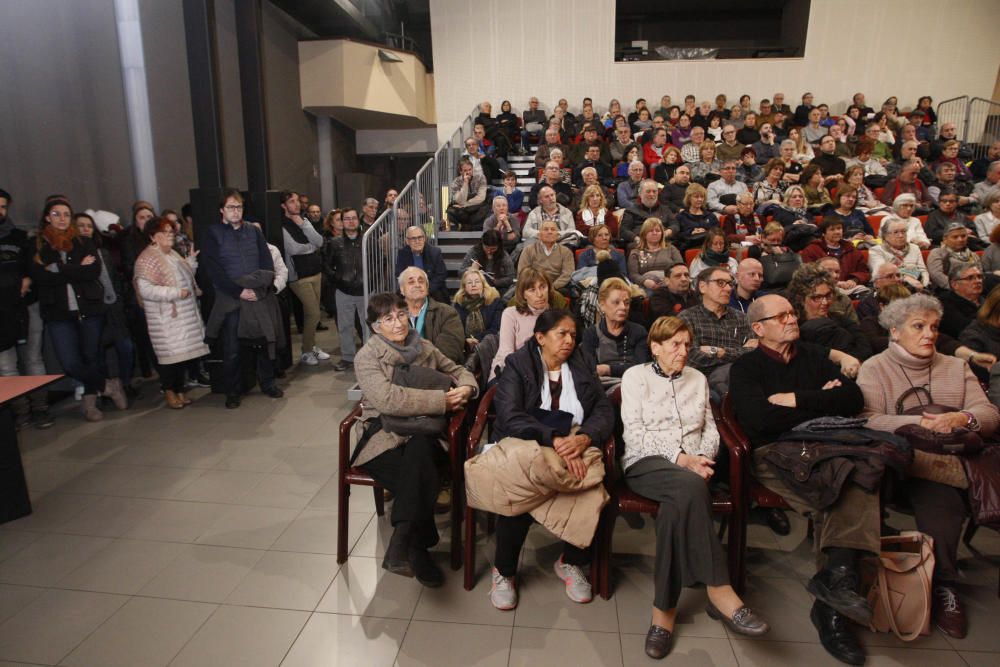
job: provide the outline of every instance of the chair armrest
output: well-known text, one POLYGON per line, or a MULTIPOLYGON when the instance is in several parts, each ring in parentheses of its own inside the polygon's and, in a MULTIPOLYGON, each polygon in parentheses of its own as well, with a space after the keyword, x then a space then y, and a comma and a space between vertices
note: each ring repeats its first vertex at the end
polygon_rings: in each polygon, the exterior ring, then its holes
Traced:
POLYGON ((466 449, 467 457, 470 458, 474 456, 480 440, 487 425, 489 408, 491 407, 496 390, 495 384, 481 397, 476 412, 474 420, 470 427, 467 439, 466 449))
POLYGON ((339 460, 340 472, 345 473, 349 469, 351 434, 351 430, 354 424, 363 412, 361 402, 358 402, 341 422, 339 428, 339 460))
POLYGON ((449 455, 453 469, 461 462, 464 452, 462 452, 464 440, 462 436, 467 416, 467 412, 464 408, 453 413, 449 419, 448 430, 449 455))

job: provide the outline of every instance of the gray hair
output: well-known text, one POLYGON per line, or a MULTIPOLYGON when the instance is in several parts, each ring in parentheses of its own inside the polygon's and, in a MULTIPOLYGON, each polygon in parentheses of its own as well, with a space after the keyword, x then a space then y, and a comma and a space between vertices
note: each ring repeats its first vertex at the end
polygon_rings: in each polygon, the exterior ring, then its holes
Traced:
POLYGON ((929 312, 936 313, 940 319, 943 315, 943 309, 940 302, 937 298, 924 294, 915 294, 905 298, 893 300, 882 309, 878 319, 879 323, 884 329, 889 330, 902 327, 906 320, 915 314, 921 314, 929 312))
POLYGON ((907 221, 901 218, 891 216, 882 220, 879 231, 879 237, 884 241, 892 225, 897 224, 901 224, 908 229, 909 225, 907 221))
POLYGON ((425 282, 429 282, 426 272, 421 268, 414 266, 410 266, 403 270, 397 278, 399 288, 401 291, 409 273, 418 272, 424 277, 425 282))
POLYGON ((904 193, 897 196, 892 203, 892 209, 894 213, 898 213, 901 205, 907 203, 916 204, 916 197, 911 193, 904 193))
POLYGON ((643 162, 637 160, 633 160, 633 161, 629 163, 629 170, 634 166, 638 165, 640 167, 644 169, 645 169, 645 166, 643 162))
POLYGON ((978 256, 972 254, 973 260, 968 262, 956 262, 950 266, 948 273, 949 283, 954 282, 961 279, 963 273, 970 269, 980 270, 981 265, 980 265, 978 256))
MULTIPOLYGON (((991 207, 1000 197, 1000 191, 996 188, 991 188, 983 199, 982 204, 983 209, 988 211, 991 207)), ((1000 161, 992 163, 1000 166, 1000 161)))
POLYGON ((506 197, 502 195, 498 195, 493 198, 492 203, 494 207, 498 200, 502 200, 504 203, 508 203, 508 201, 506 197))
POLYGON ((1000 160, 998 160, 990 163, 987 170, 990 173, 995 171, 1000 170, 1000 160))
POLYGON ((795 141, 790 139, 785 139, 780 143, 779 149, 783 149, 787 146, 791 146, 794 150, 796 147, 795 141))
POLYGON ((650 184, 658 189, 659 183, 651 178, 645 178, 640 181, 638 188, 641 191, 645 187, 650 184))
POLYGON ((586 173, 590 172, 595 174, 596 176, 597 172, 597 171, 595 167, 588 166, 581 170, 581 176, 586 173))
POLYGON ((380 202, 376 199, 371 197, 369 197, 364 200, 364 205, 366 206, 375 204, 374 205, 378 206, 380 202))

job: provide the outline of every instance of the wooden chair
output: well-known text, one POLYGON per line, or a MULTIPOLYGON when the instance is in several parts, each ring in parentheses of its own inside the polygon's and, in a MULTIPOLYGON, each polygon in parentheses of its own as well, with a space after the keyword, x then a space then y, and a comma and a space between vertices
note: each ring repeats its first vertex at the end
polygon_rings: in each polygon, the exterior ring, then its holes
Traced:
MULTIPOLYGON (((471 458, 477 454, 481 438, 487 431, 487 427, 491 427, 495 418, 495 411, 493 407, 493 401, 496 391, 496 384, 481 397, 474 418, 469 431, 466 446, 466 459, 471 458)), ((468 591, 474 588, 476 581, 476 523, 477 519, 476 510, 472 508, 464 501, 464 476, 462 489, 463 497, 465 534, 464 535, 464 588, 468 591)), ((596 582, 598 574, 597 567, 597 555, 595 550, 591 566, 591 579, 592 585, 596 582)), ((492 514, 489 531, 492 532, 492 514)))
MULTIPOLYGON (((604 448, 605 480, 611 499, 603 512, 595 540, 595 560, 598 564, 598 575, 594 587, 603 599, 609 599, 611 593, 610 578, 614 524, 619 512, 632 512, 646 514, 655 517, 658 511, 658 503, 636 493, 630 489, 619 474, 616 437, 611 437, 604 448)), ((722 516, 719 532, 720 541, 729 528, 728 555, 728 566, 731 580, 735 583, 743 568, 743 551, 745 547, 745 539, 741 534, 746 522, 738 520, 738 515, 742 510, 738 503, 738 496, 713 484, 711 488, 713 514, 722 516)), ((729 465, 730 487, 739 486, 742 481, 742 461, 730 458, 729 465)), ((620 413, 621 395, 619 386, 610 397, 613 404, 620 413)))
MULTIPOLYGON (((338 497, 337 562, 343 565, 348 556, 349 499, 351 485, 373 486, 377 517, 384 516, 384 500, 383 489, 366 471, 350 465, 352 428, 362 414, 362 407, 359 401, 340 424, 339 433, 338 497)), ((447 434, 452 482, 451 535, 451 568, 456 571, 461 565, 461 515, 464 484, 463 480, 464 442, 466 411, 462 410, 450 415, 447 434)))
POLYGON ((732 580, 732 585, 737 592, 742 593, 745 587, 746 575, 745 561, 747 524, 750 508, 754 505, 764 508, 790 510, 791 508, 780 495, 768 489, 757 481, 751 473, 751 445, 748 437, 736 420, 731 396, 727 393, 722 402, 721 419, 717 420, 721 438, 729 453, 731 467, 736 469, 735 474, 731 469, 730 482, 730 491, 741 510, 734 513, 730 523, 741 522, 739 529, 734 524, 730 528, 730 543, 739 540, 738 548, 741 558, 736 576, 732 580))

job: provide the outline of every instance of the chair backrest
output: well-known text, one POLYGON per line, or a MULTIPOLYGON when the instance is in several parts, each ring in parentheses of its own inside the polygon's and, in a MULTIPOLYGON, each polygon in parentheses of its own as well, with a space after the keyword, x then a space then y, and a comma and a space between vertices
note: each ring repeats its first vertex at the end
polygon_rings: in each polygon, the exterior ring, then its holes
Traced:
POLYGON ((618 473, 618 445, 617 436, 621 434, 617 426, 621 424, 621 408, 622 400, 620 383, 608 397, 614 409, 616 417, 616 425, 615 432, 606 441, 603 448, 603 459, 605 467, 605 483, 610 489, 616 481, 617 483, 618 473))
POLYGON ((727 429, 735 439, 739 445, 744 446, 748 452, 750 445, 748 437, 736 419, 735 410, 731 394, 728 393, 723 397, 721 415, 727 429))
POLYGON ((477 408, 474 420, 470 428, 467 440, 467 453, 469 457, 475 455, 480 440, 487 427, 495 417, 495 413, 492 409, 493 400, 497 387, 495 384, 487 390, 480 399, 477 408))

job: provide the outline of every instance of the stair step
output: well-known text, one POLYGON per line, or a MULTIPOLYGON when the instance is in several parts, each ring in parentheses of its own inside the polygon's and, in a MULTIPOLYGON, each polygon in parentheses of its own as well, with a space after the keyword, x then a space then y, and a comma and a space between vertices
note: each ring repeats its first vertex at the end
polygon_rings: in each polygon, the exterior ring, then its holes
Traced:
POLYGON ((520 164, 534 161, 534 152, 529 155, 508 155, 507 162, 512 165, 516 164, 520 164))
POLYGON ((457 241, 464 240, 468 245, 470 241, 477 241, 482 237, 482 232, 472 231, 439 231, 437 235, 439 243, 443 240, 450 241, 457 241))

